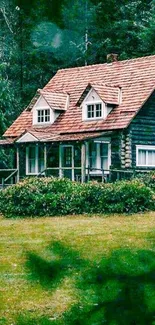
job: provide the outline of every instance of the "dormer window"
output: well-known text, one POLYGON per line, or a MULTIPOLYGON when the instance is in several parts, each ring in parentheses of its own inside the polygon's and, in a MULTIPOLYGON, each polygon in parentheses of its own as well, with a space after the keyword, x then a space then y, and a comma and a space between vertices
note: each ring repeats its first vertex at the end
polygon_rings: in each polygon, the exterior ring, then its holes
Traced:
POLYGON ((76 104, 76 106, 78 106, 82 108, 82 121, 97 120, 101 119, 106 119, 107 115, 117 106, 121 103, 121 88, 117 86, 108 85, 104 84, 93 84, 93 85, 89 83, 81 95, 79 99, 76 104))
POLYGON ((87 105, 87 117, 88 119, 92 119, 101 118, 103 116, 103 112, 102 105, 101 103, 99 103, 95 104, 87 105))
POLYGON ((38 110, 37 111, 37 122, 40 123, 49 123, 50 121, 50 109, 40 109, 38 110))
POLYGON ((38 91, 40 95, 33 107, 33 125, 45 126, 46 128, 47 124, 53 124, 60 114, 61 114, 68 109, 69 105, 69 94, 64 92, 46 92, 42 90, 38 90, 38 91))

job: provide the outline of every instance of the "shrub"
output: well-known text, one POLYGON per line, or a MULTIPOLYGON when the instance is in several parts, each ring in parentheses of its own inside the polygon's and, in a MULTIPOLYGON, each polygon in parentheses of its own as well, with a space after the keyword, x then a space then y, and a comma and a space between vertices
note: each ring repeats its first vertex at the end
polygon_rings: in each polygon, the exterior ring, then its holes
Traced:
POLYGON ((154 209, 154 194, 151 189, 139 180, 126 181, 122 181, 111 184, 92 183, 92 182, 85 184, 76 183, 66 179, 46 178, 29 178, 13 186, 11 186, 0 192, 0 212, 6 216, 51 216, 71 214, 94 213, 132 213, 154 209))
POLYGON ((154 191, 155 191, 155 172, 153 171, 151 172, 145 173, 141 173, 137 175, 137 179, 144 183, 145 185, 149 187, 154 191))

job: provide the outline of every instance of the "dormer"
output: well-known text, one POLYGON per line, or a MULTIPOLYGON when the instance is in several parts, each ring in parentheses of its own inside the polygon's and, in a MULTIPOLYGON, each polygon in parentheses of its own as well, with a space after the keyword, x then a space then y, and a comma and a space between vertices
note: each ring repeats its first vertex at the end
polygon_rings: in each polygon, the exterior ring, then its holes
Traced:
POLYGON ((46 92, 42 90, 38 90, 39 95, 40 95, 37 101, 33 107, 33 125, 42 126, 46 126, 54 123, 54 122, 57 118, 62 112, 66 111, 69 105, 69 96, 67 93, 63 92, 46 92))
POLYGON ((88 84, 88 85, 82 94, 79 100, 76 105, 81 107, 82 111, 82 120, 85 121, 101 120, 106 118, 106 116, 110 113, 112 109, 120 104, 121 96, 121 91, 120 87, 116 86, 112 86, 100 84, 88 84))

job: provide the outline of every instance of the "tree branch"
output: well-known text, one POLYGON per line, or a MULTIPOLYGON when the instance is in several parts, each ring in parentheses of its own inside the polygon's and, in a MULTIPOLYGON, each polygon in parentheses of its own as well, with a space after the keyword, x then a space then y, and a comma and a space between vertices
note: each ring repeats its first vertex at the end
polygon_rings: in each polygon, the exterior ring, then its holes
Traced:
POLYGON ((1 11, 5 21, 8 27, 8 28, 13 35, 13 31, 11 27, 8 19, 6 15, 5 9, 1 8, 0 7, 0 11, 1 11))

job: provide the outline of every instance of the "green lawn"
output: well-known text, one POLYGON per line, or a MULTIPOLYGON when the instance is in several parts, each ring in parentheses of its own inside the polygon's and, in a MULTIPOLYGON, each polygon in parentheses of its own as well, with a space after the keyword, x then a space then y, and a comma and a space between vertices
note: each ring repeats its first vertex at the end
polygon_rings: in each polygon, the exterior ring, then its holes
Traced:
POLYGON ((154 249, 155 231, 155 213, 146 213, 141 215, 100 217, 78 216, 54 218, 22 219, 6 219, 0 217, 0 325, 36 325, 63 324, 94 325, 103 324, 120 325, 155 324, 155 253, 154 249))

